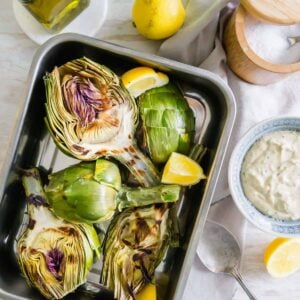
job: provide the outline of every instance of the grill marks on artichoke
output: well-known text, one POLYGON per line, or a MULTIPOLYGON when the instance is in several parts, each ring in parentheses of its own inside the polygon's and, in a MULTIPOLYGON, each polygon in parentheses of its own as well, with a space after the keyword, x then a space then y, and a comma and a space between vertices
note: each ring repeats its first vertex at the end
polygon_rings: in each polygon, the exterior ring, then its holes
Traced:
POLYGON ((53 70, 53 72, 45 76, 45 82, 49 89, 47 95, 48 121, 51 128, 61 143, 65 143, 69 152, 72 149, 79 151, 81 155, 86 155, 91 152, 86 150, 84 146, 78 146, 81 142, 94 144, 107 142, 114 138, 118 133, 122 125, 122 115, 120 112, 120 108, 125 102, 128 106, 127 99, 129 96, 120 89, 120 80, 114 73, 104 66, 96 64, 90 60, 84 58, 71 61, 60 67, 53 70), (57 96, 52 98, 56 92, 57 96), (70 140, 74 140, 73 144, 70 140))
POLYGON ((115 298, 122 300, 130 300, 135 299, 135 296, 143 287, 147 283, 153 278, 155 270, 161 261, 169 244, 171 232, 171 226, 169 216, 169 209, 167 205, 154 205, 150 206, 125 210, 114 218, 109 227, 104 246, 104 262, 101 277, 101 282, 110 288, 115 291, 115 298))
POLYGON ((30 218, 29 219, 28 224, 28 228, 31 230, 33 230, 36 223, 36 221, 34 219, 30 218))
POLYGON ((38 207, 38 206, 42 206, 40 205, 47 207, 49 206, 45 199, 46 198, 41 197, 40 195, 30 194, 28 197, 28 203, 38 207))
POLYGON ((118 160, 128 168, 139 183, 144 186, 150 186, 158 184, 160 179, 158 172, 152 162, 139 150, 133 137, 138 123, 138 112, 137 105, 116 74, 106 67, 84 57, 69 62, 57 68, 44 77, 46 89, 46 116, 45 121, 50 133, 56 144, 64 153, 71 155, 81 160, 95 160, 103 156, 111 156, 118 160), (134 158, 131 153, 126 153, 123 149, 131 147, 135 148, 134 158))
POLYGON ((30 285, 34 285, 47 299, 61 299, 67 294, 75 290, 79 285, 83 284, 92 265, 94 252, 99 256, 99 249, 100 243, 93 227, 83 224, 73 224, 57 218, 48 207, 43 204, 46 200, 42 187, 37 169, 32 169, 26 171, 22 179, 27 198, 27 204, 29 219, 30 221, 27 227, 22 233, 17 243, 18 260, 22 271, 30 285), (29 202, 29 199, 43 199, 44 201, 29 202))
POLYGON ((19 260, 31 283, 35 284, 46 298, 51 299, 59 299, 76 288, 84 282, 84 278, 87 274, 85 267, 85 258, 83 244, 83 236, 79 235, 69 235, 65 228, 45 228, 35 237, 35 243, 27 246, 25 236, 18 245, 19 251, 19 260), (75 278, 70 280, 73 275, 75 278))

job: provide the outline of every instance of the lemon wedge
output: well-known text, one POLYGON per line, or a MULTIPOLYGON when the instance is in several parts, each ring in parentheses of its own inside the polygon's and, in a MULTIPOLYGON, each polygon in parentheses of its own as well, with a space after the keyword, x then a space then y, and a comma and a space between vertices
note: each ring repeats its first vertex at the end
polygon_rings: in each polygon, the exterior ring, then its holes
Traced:
POLYGON ((136 299, 137 300, 156 300, 156 287, 155 285, 150 283, 151 284, 148 284, 142 289, 140 293, 137 294, 136 299))
POLYGON ((300 267, 300 238, 283 238, 279 237, 272 241, 265 250, 264 257, 264 262, 268 272, 273 277, 278 277, 276 278, 285 277, 297 271, 300 267))
POLYGON ((198 183, 201 179, 205 179, 206 177, 203 172, 203 170, 199 164, 187 156, 179 153, 173 152, 169 158, 163 170, 163 173, 161 181, 162 183, 173 184, 178 184, 184 186, 192 185, 198 183))
POLYGON ((165 73, 157 72, 153 69, 149 67, 141 67, 137 67, 130 70, 124 73, 121 77, 122 81, 124 85, 129 91, 132 96, 136 98, 137 97, 146 91, 153 88, 158 87, 165 85, 169 82, 169 78, 165 73))

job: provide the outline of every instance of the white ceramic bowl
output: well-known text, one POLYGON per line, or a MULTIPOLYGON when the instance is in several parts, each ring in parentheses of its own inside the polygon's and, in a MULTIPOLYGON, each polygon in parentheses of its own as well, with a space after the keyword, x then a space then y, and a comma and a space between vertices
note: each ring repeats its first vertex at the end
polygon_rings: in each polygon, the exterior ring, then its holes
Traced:
MULTIPOLYGON (((229 186, 232 197, 239 210, 249 221, 263 231, 279 236, 294 237, 300 237, 300 219, 293 221, 279 220, 266 215, 258 210, 246 197, 243 191, 240 174, 243 161, 246 154, 250 148, 258 139, 267 134, 275 131, 284 130, 289 130, 300 131, 300 117, 278 117, 276 118, 268 119, 258 124, 247 132, 237 144, 230 158, 228 174, 229 186)), ((300 200, 300 194, 299 196, 299 202, 300 200)))

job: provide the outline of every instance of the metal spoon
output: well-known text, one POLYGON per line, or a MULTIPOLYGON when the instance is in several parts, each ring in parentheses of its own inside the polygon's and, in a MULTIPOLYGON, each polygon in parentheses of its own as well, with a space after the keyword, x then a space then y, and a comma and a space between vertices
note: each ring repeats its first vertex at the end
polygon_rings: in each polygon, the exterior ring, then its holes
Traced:
POLYGON ((222 226, 216 223, 209 221, 207 221, 205 225, 203 234, 200 243, 201 243, 197 250, 197 253, 203 264, 211 271, 215 273, 224 273, 232 275, 238 282, 251 300, 256 300, 243 281, 239 273, 238 268, 241 256, 241 251, 238 243, 232 234, 226 229, 222 226))
POLYGON ((294 37, 287 37, 287 39, 289 43, 290 47, 291 47, 297 43, 300 42, 300 36, 296 36, 294 37))

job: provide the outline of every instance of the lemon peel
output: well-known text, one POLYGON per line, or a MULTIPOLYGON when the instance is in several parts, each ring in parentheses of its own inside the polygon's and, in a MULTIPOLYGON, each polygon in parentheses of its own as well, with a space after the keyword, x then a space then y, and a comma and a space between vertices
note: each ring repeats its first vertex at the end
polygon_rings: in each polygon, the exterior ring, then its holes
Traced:
POLYGON ((265 250, 264 255, 264 263, 266 267, 269 274, 273 277, 280 278, 288 276, 296 272, 300 267, 300 238, 285 238, 279 237, 272 241, 265 250))

